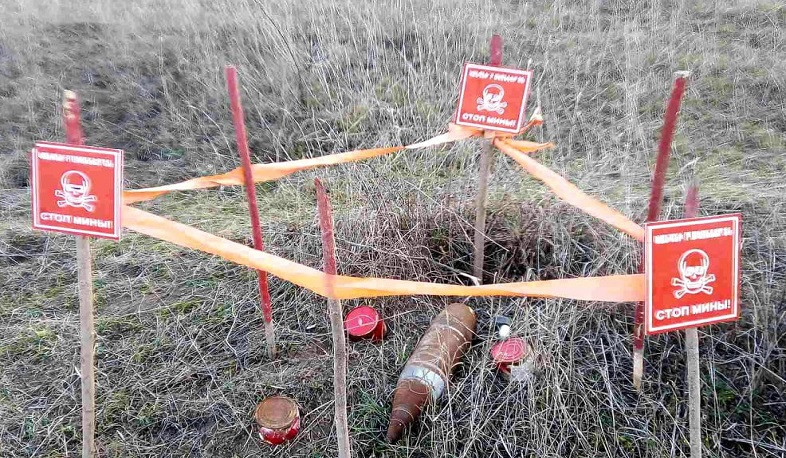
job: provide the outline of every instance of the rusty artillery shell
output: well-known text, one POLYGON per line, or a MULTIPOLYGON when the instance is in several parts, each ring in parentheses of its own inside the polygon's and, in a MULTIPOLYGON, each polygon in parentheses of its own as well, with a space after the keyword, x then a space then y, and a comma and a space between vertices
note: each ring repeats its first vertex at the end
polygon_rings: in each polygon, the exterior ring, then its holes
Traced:
POLYGON ((449 381, 450 374, 471 343, 476 323, 475 313, 470 307, 459 303, 454 303, 447 306, 433 321, 418 343, 403 369, 394 392, 393 406, 390 423, 387 433, 387 441, 396 442, 401 436, 405 427, 416 420, 427 403, 438 399, 449 381))

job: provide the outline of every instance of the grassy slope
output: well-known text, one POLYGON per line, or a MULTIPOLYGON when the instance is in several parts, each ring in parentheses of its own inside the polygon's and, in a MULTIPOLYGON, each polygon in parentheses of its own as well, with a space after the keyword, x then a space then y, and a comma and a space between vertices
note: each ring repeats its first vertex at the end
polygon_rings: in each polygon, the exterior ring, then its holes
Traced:
MULTIPOLYGON (((62 139, 58 108, 62 88, 76 89, 82 98, 87 142, 127 150, 127 188, 158 184, 236 167, 222 65, 239 65, 252 147, 257 161, 273 161, 422 139, 442 130, 453 109, 460 63, 484 60, 490 33, 503 34, 507 66, 532 66, 538 79, 534 92, 546 115, 546 125, 535 137, 558 143, 541 160, 637 220, 642 218, 655 141, 673 70, 693 70, 676 140, 665 211, 678 216, 683 182, 694 173, 700 178, 703 212, 738 210, 745 212, 744 318, 737 324, 704 329, 702 341, 705 443, 710 456, 781 456, 786 446, 786 319, 786 237, 783 232, 786 56, 783 45, 786 11, 774 3, 732 2, 714 7, 682 2, 559 2, 546 6, 501 2, 280 2, 215 2, 179 1, 85 2, 74 11, 59 2, 6 1, 0 38, 0 270, 0 456, 78 456, 79 445, 78 319, 72 239, 30 232, 25 152, 36 139, 62 139)), ((118 244, 94 242, 98 339, 98 438, 107 456, 334 456, 329 328, 324 300, 276 279, 272 282, 282 359, 266 359, 252 272, 219 260, 130 233, 118 244), (304 429, 296 442, 275 451, 260 445, 252 433, 250 415, 257 400, 272 393, 292 394, 303 405, 304 429)), ((494 377, 482 341, 471 351, 448 397, 399 446, 382 444, 392 388, 406 356, 444 299, 391 298, 375 301, 395 331, 383 345, 352 344, 350 358, 350 417, 354 447, 359 456, 676 456, 687 449, 682 340, 677 333, 648 340, 646 384, 640 396, 629 387, 631 307, 561 301, 493 299, 475 305, 515 315, 515 332, 533 340, 543 361, 542 376, 533 387, 506 386, 494 377)), ((270 251, 318 267, 320 253, 311 180, 318 173, 329 184, 336 211, 340 269, 347 274, 467 282, 477 150, 471 142, 449 148, 416 152, 296 176, 261 187, 262 218, 270 251)), ((499 157, 491 186, 487 280, 503 281, 636 271, 638 255, 631 241, 556 201, 513 165, 499 157)), ((249 241, 249 231, 241 189, 175 194, 142 207, 236 240, 249 241)))

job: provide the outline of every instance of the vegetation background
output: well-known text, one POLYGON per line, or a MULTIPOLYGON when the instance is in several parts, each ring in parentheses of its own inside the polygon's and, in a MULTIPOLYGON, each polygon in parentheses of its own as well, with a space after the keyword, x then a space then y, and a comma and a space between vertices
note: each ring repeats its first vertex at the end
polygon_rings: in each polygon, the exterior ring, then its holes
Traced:
MULTIPOLYGON (((786 158, 786 10, 782 3, 762 1, 449 1, 139 0, 131 1, 1 0, 0 15, 0 457, 79 456, 78 310, 73 238, 30 231, 27 152, 36 140, 63 140, 60 102, 65 88, 81 95, 86 143, 126 150, 126 188, 155 185, 233 169, 238 163, 222 67, 230 63, 238 66, 255 162, 271 162, 421 140, 443 131, 455 105, 460 67, 464 61, 486 62, 490 35, 504 37, 504 65, 533 68, 537 78, 529 108, 541 104, 547 122, 532 137, 557 143, 538 159, 639 222, 644 218, 655 146, 674 70, 692 70, 673 151, 663 216, 679 217, 684 185, 693 175, 699 180, 703 214, 738 211, 744 214, 743 316, 740 322, 701 329, 703 435, 707 457, 783 457, 786 453, 786 239, 783 228, 786 158)), ((93 241, 97 314, 97 422, 101 456, 335 457, 329 324, 324 299, 276 279, 271 280, 281 357, 266 358, 254 271, 130 232, 118 243, 93 241), (261 444, 252 427, 252 409, 262 397, 278 393, 295 397, 301 403, 304 429, 295 441, 274 449, 261 444)), ((630 387, 632 304, 613 305, 562 300, 500 299, 471 301, 478 309, 514 317, 513 333, 531 340, 540 364, 540 377, 530 385, 508 384, 498 378, 487 356, 492 340, 478 339, 446 396, 397 446, 384 444, 392 390, 405 359, 445 299, 416 297, 344 302, 346 309, 367 302, 380 309, 393 331, 382 344, 362 342, 350 345, 350 422, 353 448, 358 457, 682 456, 688 451, 683 336, 673 333, 648 339, 643 392, 630 387)), ((318 268, 322 263, 312 181, 318 175, 329 185, 335 210, 340 271, 345 274, 468 283, 479 143, 474 141, 299 174, 260 186, 260 204, 269 251, 318 268)), ((563 204, 499 154, 491 181, 485 282, 637 272, 640 248, 625 236, 563 204)), ((140 207, 250 245, 250 227, 241 187, 169 195, 140 207)))

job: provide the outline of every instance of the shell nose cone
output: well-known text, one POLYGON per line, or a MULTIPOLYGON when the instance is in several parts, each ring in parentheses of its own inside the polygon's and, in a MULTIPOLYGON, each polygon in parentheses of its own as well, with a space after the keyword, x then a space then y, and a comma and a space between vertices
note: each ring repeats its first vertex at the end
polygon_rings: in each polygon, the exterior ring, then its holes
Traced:
POLYGON ((402 420, 396 418, 392 418, 387 432, 386 438, 389 443, 394 443, 398 441, 402 436, 405 424, 402 420))
POLYGON ((407 379, 405 380, 400 380, 394 392, 393 407, 391 414, 387 437, 388 442, 392 443, 397 441, 401 437, 406 426, 414 422, 420 415, 423 409, 432 397, 431 390, 429 385, 420 380, 414 379, 407 379))

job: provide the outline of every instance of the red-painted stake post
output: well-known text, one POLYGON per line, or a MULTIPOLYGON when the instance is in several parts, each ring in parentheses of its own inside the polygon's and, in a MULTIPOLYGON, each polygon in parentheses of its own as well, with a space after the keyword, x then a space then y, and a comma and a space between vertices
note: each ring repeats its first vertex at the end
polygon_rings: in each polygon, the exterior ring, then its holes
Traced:
MULTIPOLYGON (((95 430, 95 371, 94 367, 95 353, 95 340, 93 298, 92 265, 90 246, 90 239, 86 236, 76 236, 76 242, 80 311, 80 367, 81 373, 82 421, 83 447, 82 452, 83 458, 92 458, 96 456, 95 430)), ((75 145, 83 145, 83 135, 80 118, 80 107, 75 93, 67 90, 64 95, 64 120, 67 143, 75 145)))
MULTIPOLYGON (((671 145, 675 129, 680 106, 689 72, 676 72, 672 91, 664 117, 664 123, 659 144, 648 209, 647 222, 657 221, 660 214, 663 197, 663 191, 669 162, 671 145)), ((644 304, 640 302, 636 304, 634 319, 633 370, 633 384, 636 389, 640 389, 643 372, 644 331, 644 304)), ((641 270, 643 271, 643 260, 641 270)))
MULTIPOLYGON (((338 458, 351 458, 351 453, 347 414, 347 359, 346 340, 344 332, 343 310, 340 300, 329 298, 328 302, 334 353, 334 390, 335 420, 338 445, 338 458)), ((334 282, 332 276, 337 275, 337 263, 335 253, 335 243, 333 219, 331 206, 325 188, 319 179, 315 178, 314 182, 317 196, 317 203, 323 250, 324 272, 328 275, 325 286, 328 296, 333 296, 334 282)))
MULTIPOLYGON (((256 250, 264 251, 264 243, 257 202, 256 187, 252 173, 250 156, 238 81, 236 68, 232 66, 226 66, 226 75, 238 151, 241 160, 252 228, 253 245, 256 250)), ((258 269, 258 286, 260 294, 260 301, 264 319, 266 340, 268 352, 271 358, 275 357, 276 351, 275 333, 272 315, 272 305, 269 290, 267 272, 258 269)))

